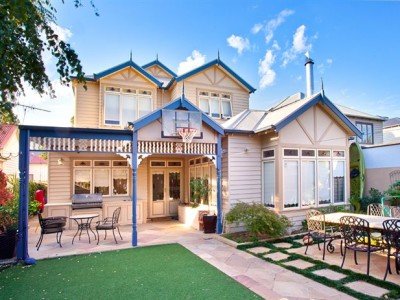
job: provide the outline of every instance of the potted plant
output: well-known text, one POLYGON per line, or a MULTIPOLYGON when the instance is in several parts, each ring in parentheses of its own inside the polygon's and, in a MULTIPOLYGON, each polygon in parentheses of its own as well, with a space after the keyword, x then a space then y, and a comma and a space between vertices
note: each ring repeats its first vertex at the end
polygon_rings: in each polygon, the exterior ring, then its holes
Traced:
MULTIPOLYGON (((209 205, 209 194, 211 190, 209 183, 207 178, 191 178, 190 183, 191 199, 195 208, 201 204, 209 205)), ((216 229, 217 215, 206 215, 206 214, 202 217, 204 233, 215 233, 216 229)))
POLYGON ((398 182, 393 183, 386 192, 386 193, 389 197, 391 207, 392 206, 399 206, 400 204, 400 181, 396 181, 398 182))
POLYGON ((18 203, 16 197, 13 197, 13 195, 7 188, 7 179, 5 174, 0 170, 0 259, 6 259, 11 258, 15 256, 15 251, 17 239, 18 213, 18 203))

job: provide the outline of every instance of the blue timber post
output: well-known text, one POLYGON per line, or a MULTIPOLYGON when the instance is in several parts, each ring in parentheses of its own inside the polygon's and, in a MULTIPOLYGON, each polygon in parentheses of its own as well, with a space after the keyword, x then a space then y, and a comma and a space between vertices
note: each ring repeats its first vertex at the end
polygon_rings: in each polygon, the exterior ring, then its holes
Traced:
POLYGON ((20 185, 19 204, 18 229, 17 259, 22 260, 27 264, 34 264, 37 262, 33 259, 29 258, 28 249, 28 218, 29 184, 29 158, 30 154, 29 143, 30 132, 26 129, 20 129, 19 142, 19 169, 20 185))
POLYGON ((138 168, 137 164, 138 142, 137 131, 133 131, 132 136, 132 151, 131 155, 132 155, 131 159, 132 177, 132 246, 137 246, 137 168, 138 168))
POLYGON ((223 229, 222 210, 222 135, 218 134, 216 149, 216 161, 217 183, 217 234, 221 234, 223 229))

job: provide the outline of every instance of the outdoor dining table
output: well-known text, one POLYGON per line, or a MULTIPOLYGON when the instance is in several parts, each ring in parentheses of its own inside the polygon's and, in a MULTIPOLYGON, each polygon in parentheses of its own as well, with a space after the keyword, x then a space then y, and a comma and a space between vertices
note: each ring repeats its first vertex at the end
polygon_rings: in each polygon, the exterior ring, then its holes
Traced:
POLYGON ((340 218, 344 216, 353 216, 361 218, 369 222, 370 229, 383 230, 383 221, 391 219, 395 219, 391 217, 387 217, 370 215, 351 213, 341 212, 337 212, 335 213, 330 213, 323 215, 319 215, 311 217, 312 220, 319 221, 324 221, 323 218, 325 218, 325 223, 332 224, 340 224, 340 218))
POLYGON ((90 239, 89 230, 92 232, 96 240, 96 235, 92 229, 91 228, 91 223, 94 218, 99 217, 99 214, 83 214, 79 215, 75 215, 68 217, 73 220, 77 223, 78 228, 73 238, 72 243, 73 244, 76 237, 79 233, 79 241, 83 230, 86 230, 89 239, 89 243, 90 243, 90 239))

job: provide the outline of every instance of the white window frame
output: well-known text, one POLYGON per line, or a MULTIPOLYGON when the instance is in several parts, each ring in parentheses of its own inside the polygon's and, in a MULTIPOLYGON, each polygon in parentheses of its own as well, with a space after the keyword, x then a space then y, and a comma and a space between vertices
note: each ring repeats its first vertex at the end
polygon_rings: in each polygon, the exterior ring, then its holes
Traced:
POLYGON ((300 159, 293 157, 293 159, 287 158, 283 159, 282 162, 282 172, 283 176, 282 185, 282 189, 283 200, 282 202, 284 211, 285 210, 297 210, 301 208, 301 196, 300 191, 301 187, 300 176, 300 170, 301 166, 300 159), (293 207, 285 207, 285 182, 284 177, 285 179, 285 174, 284 165, 285 161, 295 161, 298 163, 297 174, 297 195, 298 205, 293 207))
POLYGON ((92 166, 94 167, 92 168, 110 168, 112 165, 111 160, 93 160, 92 166), (107 166, 98 166, 94 165, 97 163, 95 162, 107 162, 110 164, 107 166))
POLYGON ((284 148, 282 148, 282 156, 283 158, 294 159, 300 158, 300 153, 301 155, 300 148, 296 148, 286 147, 284 148), (297 156, 286 156, 284 153, 285 150, 297 150, 297 156))
POLYGON ((261 152, 261 159, 265 160, 274 159, 275 159, 276 155, 276 149, 273 147, 269 148, 263 148, 261 152), (265 151, 269 151, 272 150, 273 152, 273 156, 271 157, 264 157, 264 153, 265 151))
POLYGON ((88 170, 90 174, 90 188, 89 193, 93 193, 93 174, 92 167, 84 166, 80 166, 82 167, 75 167, 73 170, 73 185, 72 190, 73 188, 73 194, 77 194, 75 192, 76 172, 77 171, 88 170))
MULTIPOLYGON (((333 167, 332 159, 327 157, 319 157, 317 160, 317 166, 316 164, 317 172, 316 178, 317 190, 316 188, 317 196, 316 203, 317 207, 326 207, 333 204, 333 175, 332 171, 333 167), (319 176, 318 165, 319 162, 329 162, 329 172, 330 192, 330 203, 322 204, 319 203, 319 197, 318 180, 319 176)), ((321 150, 326 150, 324 149, 318 149, 321 150)))
POLYGON ((216 119, 220 119, 224 120, 229 119, 234 116, 233 111, 232 98, 232 94, 223 92, 212 91, 206 90, 200 90, 198 93, 198 107, 200 107, 200 100, 207 100, 208 104, 208 112, 206 112, 202 111, 211 117, 211 118, 216 119), (213 117, 211 114, 211 106, 210 102, 211 98, 218 100, 219 113, 219 117, 213 117), (222 102, 229 102, 230 106, 231 114, 231 116, 224 116, 223 111, 222 102), (230 96, 228 100, 228 98, 224 98, 223 99, 222 94, 230 96), (218 94, 218 97, 214 97, 210 95, 214 93, 218 94), (207 95, 201 95, 201 93, 207 93, 207 95))
POLYGON ((108 197, 112 195, 112 178, 111 180, 112 169, 109 167, 94 167, 92 173, 92 180, 93 184, 92 188, 92 192, 95 193, 95 188, 94 184, 95 180, 95 173, 102 171, 107 170, 109 174, 108 175, 109 193, 107 194, 102 194, 103 197, 108 197))
POLYGON ((302 158, 309 159, 313 159, 314 157, 314 160, 317 156, 317 151, 318 151, 317 149, 301 148, 299 154, 302 158), (314 155, 312 156, 304 156, 302 155, 302 151, 314 151, 314 155))
POLYGON ((338 150, 334 149, 336 150, 332 150, 332 164, 331 162, 332 168, 332 177, 332 204, 335 205, 342 205, 346 203, 347 187, 347 179, 348 177, 347 172, 347 168, 346 151, 344 150, 338 150), (344 201, 342 202, 334 202, 334 188, 333 183, 334 185, 333 168, 333 162, 336 161, 340 161, 344 163, 344 201), (336 151, 344 151, 344 157, 333 157, 333 152, 336 151))
POLYGON ((151 160, 150 163, 150 167, 153 168, 163 168, 167 167, 167 161, 165 160, 151 160), (154 166, 153 163, 164 163, 164 165, 162 166, 154 166))
POLYGON ((276 162, 274 158, 266 158, 262 160, 262 203, 267 207, 272 209, 275 207, 276 189, 276 162), (265 163, 271 163, 273 164, 274 176, 273 192, 274 198, 273 196, 272 206, 266 205, 265 198, 265 180, 264 176, 265 172, 265 163))
POLYGON ((132 119, 132 121, 139 119, 139 109, 140 105, 139 103, 141 98, 150 99, 151 112, 154 108, 153 94, 151 90, 142 89, 136 88, 132 88, 133 92, 129 93, 123 91, 129 88, 127 88, 104 86, 103 103, 103 125, 113 127, 122 127, 127 125, 122 123, 121 125, 123 112, 122 107, 122 98, 124 95, 135 96, 136 98, 136 119, 132 119), (105 103, 107 94, 114 94, 119 96, 119 117, 118 124, 110 124, 106 123, 106 107, 105 103), (119 91, 107 91, 107 88, 112 88, 119 89, 119 91))
MULTIPOLYGON (((300 183, 300 207, 303 208, 310 208, 318 206, 318 183, 317 185, 318 177, 318 170, 317 166, 318 160, 314 157, 308 157, 306 156, 300 160, 300 167, 299 171, 300 183), (314 201, 315 201, 314 205, 303 205, 302 192, 302 185, 303 181, 302 170, 304 162, 314 162, 314 201)), ((306 150, 310 150, 312 149, 308 149, 306 150)))

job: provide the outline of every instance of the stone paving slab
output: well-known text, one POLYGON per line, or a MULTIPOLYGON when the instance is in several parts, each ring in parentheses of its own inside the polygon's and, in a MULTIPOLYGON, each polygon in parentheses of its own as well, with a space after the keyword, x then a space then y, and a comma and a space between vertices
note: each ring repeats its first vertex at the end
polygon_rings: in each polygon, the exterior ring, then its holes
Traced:
POLYGON ((285 259, 289 257, 289 255, 279 252, 274 252, 276 253, 272 253, 264 255, 265 258, 267 258, 271 259, 275 261, 279 261, 285 259))
POLYGON ((331 280, 336 280, 334 281, 340 280, 346 277, 344 274, 327 269, 321 269, 323 270, 319 270, 312 272, 315 274, 319 276, 325 277, 331 280))
POLYGON ((281 243, 274 243, 273 245, 278 248, 286 248, 284 249, 291 248, 293 245, 291 243, 283 242, 279 242, 281 243))
POLYGON ((288 266, 292 266, 299 269, 306 269, 315 266, 315 264, 305 261, 301 259, 297 259, 295 260, 283 263, 284 265, 288 266))
POLYGON ((388 292, 388 290, 382 288, 372 284, 362 281, 354 281, 356 282, 351 282, 344 285, 358 292, 371 296, 376 297, 380 297, 384 294, 388 292))
POLYGON ((260 246, 262 247, 258 247, 248 248, 247 250, 252 253, 257 254, 266 253, 270 251, 270 249, 265 247, 260 246))

